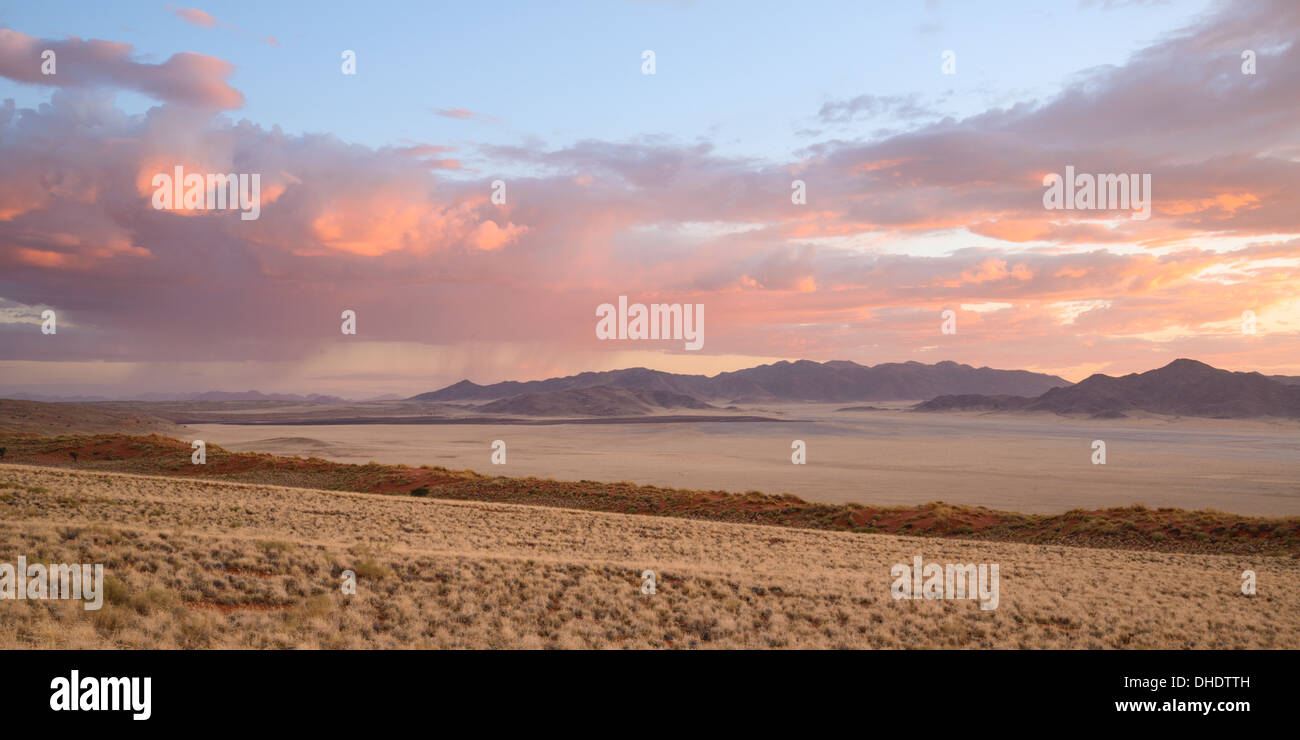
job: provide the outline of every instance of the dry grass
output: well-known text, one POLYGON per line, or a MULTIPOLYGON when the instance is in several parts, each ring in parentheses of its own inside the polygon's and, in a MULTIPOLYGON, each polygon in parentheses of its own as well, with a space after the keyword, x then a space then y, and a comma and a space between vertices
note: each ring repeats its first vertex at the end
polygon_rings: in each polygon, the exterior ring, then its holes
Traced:
POLYGON ((110 408, 103 404, 63 403, 49 403, 8 399, 0 399, 0 434, 57 434, 123 432, 139 434, 154 432, 176 435, 184 433, 187 428, 151 414, 126 408, 110 408))
POLYGON ((860 534, 475 502, 459 502, 4 465, 0 467, 0 563, 25 555, 31 560, 104 563, 108 580, 105 608, 84 612, 79 603, 48 601, 0 602, 0 648, 288 648, 632 648, 687 647, 863 648, 1300 648, 1300 561, 1259 555, 1178 554, 860 534), (974 601, 893 601, 889 568, 919 554, 928 562, 1000 563, 1000 608, 981 612, 974 601), (1259 595, 1240 594, 1240 573, 1249 567, 1258 573, 1259 595), (647 568, 658 573, 658 594, 641 595, 639 574, 647 568), (339 589, 343 570, 357 572, 358 594, 346 597, 339 589))

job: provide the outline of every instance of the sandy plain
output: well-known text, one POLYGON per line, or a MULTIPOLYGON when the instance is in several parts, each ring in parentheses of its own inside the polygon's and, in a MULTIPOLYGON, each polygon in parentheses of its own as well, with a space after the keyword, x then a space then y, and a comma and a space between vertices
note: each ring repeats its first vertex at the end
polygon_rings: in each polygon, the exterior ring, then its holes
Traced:
POLYGON ((1300 514, 1300 423, 1278 420, 1224 420, 1156 417, 1098 420, 1039 414, 911 413, 898 404, 879 411, 839 411, 840 405, 753 406, 736 412, 786 419, 782 422, 543 425, 262 425, 190 424, 194 436, 234 450, 320 457, 341 462, 429 464, 501 475, 550 477, 562 480, 628 481, 659 486, 794 494, 812 502, 912 505, 936 500, 1030 513, 1050 513, 1143 503, 1150 507, 1209 508, 1245 515, 1284 516, 1300 514), (807 464, 791 464, 791 443, 798 438, 807 444, 807 464), (493 440, 507 442, 506 465, 490 464, 493 440), (1106 465, 1092 464, 1093 440, 1106 442, 1106 465))

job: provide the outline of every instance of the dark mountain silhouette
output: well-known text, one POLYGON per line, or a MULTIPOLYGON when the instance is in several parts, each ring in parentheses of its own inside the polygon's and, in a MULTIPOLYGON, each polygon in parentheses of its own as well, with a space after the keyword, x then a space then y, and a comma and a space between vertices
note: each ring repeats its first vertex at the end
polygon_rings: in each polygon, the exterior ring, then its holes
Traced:
POLYGON ((411 400, 446 402, 496 400, 531 393, 577 390, 602 386, 674 393, 716 403, 787 401, 838 402, 929 399, 942 394, 996 394, 1032 396, 1069 383, 1060 377, 1024 371, 977 368, 953 362, 941 362, 933 365, 911 362, 865 366, 849 361, 815 362, 804 360, 793 362, 781 362, 712 376, 675 374, 641 368, 627 369, 524 382, 511 381, 484 386, 465 380, 442 389, 414 396, 411 400))
POLYGON ((1219 418, 1238 418, 1270 416, 1300 418, 1300 384, 1282 382, 1255 372, 1234 372, 1219 369, 1192 359, 1179 359, 1159 369, 1117 377, 1096 374, 1073 386, 1052 389, 1034 398, 1019 398, 949 395, 937 397, 914 408, 920 411, 963 410, 1011 410, 1048 411, 1065 414, 1086 414, 1103 418, 1116 418, 1132 410, 1171 415, 1219 418))
POLYGON ((582 389, 525 393, 477 406, 476 410, 484 413, 538 416, 630 416, 647 414, 665 409, 710 409, 714 407, 691 396, 668 391, 619 388, 608 385, 582 389))

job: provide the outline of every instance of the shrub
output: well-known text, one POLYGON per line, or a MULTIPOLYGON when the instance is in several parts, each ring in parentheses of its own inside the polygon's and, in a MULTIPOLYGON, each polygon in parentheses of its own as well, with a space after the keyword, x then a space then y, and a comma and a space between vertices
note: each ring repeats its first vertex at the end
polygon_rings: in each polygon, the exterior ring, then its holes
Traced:
POLYGON ((122 604, 127 603, 129 596, 129 589, 124 581, 114 576, 108 576, 104 579, 103 586, 103 596, 105 601, 111 604, 122 604))
POLYGON ((387 568, 372 558, 367 558, 356 563, 352 569, 359 577, 378 580, 385 577, 390 574, 387 568))

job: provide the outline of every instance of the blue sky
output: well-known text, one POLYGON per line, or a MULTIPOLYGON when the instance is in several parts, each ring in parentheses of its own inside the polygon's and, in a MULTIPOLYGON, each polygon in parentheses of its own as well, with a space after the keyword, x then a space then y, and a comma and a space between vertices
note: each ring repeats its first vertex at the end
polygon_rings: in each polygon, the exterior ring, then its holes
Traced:
MULTIPOLYGON (((1120 65, 1136 50, 1193 20, 1206 2, 1147 3, 1013 2, 853 2, 829 3, 661 2, 487 3, 370 2, 360 3, 266 2, 195 6, 217 18, 218 27, 201 28, 176 17, 174 4, 129 2, 86 3, 71 14, 62 3, 9 3, 0 13, 0 24, 43 38, 101 38, 133 44, 142 61, 160 62, 179 50, 215 55, 239 67, 229 82, 246 95, 246 107, 229 115, 292 133, 325 132, 368 146, 399 145, 411 141, 448 145, 540 143, 553 148, 584 139, 622 141, 661 135, 683 143, 706 137, 720 153, 781 161, 816 139, 865 137, 880 128, 901 129, 910 123, 887 116, 827 126, 816 115, 823 104, 863 95, 910 96, 937 115, 967 116, 987 109, 1048 97, 1077 72, 1100 65, 1120 65), (436 116, 438 108, 464 108, 493 118, 465 121, 436 116), (340 74, 340 53, 346 48, 358 53, 358 75, 340 74), (940 75, 941 53, 949 48, 957 53, 958 75, 940 75), (656 51, 656 75, 641 75, 641 51, 656 51)), ((0 79, 0 99, 14 97, 20 107, 34 106, 51 91, 0 79)), ((157 104, 143 96, 122 91, 117 104, 130 112, 157 104)))

